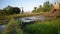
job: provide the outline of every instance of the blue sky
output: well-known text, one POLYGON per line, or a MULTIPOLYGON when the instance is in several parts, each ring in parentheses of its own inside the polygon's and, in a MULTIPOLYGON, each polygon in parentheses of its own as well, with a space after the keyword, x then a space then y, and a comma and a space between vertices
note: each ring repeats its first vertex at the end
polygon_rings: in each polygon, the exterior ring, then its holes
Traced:
MULTIPOLYGON (((0 8, 4 8, 9 5, 15 7, 20 7, 18 8, 24 7, 24 11, 29 11, 34 10, 32 9, 36 6, 37 8, 38 6, 43 4, 44 2, 49 1, 47 0, 0 0, 0 8)), ((53 0, 49 0, 51 2, 53 2, 53 0)))

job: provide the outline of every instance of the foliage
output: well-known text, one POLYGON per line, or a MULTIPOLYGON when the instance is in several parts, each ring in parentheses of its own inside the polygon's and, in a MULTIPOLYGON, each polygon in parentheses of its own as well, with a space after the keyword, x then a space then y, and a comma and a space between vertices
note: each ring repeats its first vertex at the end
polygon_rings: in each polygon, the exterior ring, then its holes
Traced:
POLYGON ((0 9, 0 17, 5 17, 7 15, 18 14, 22 11, 17 7, 13 7, 9 6, 3 9, 0 9))
POLYGON ((44 10, 43 6, 40 5, 38 9, 37 8, 37 12, 44 12, 44 10))
POLYGON ((46 11, 50 11, 52 8, 52 3, 51 5, 49 1, 45 2, 43 6, 44 8, 45 13, 46 11))
POLYGON ((6 14, 4 10, 0 10, 0 16, 5 16, 6 14))
POLYGON ((3 32, 3 34, 23 34, 23 31, 22 31, 20 26, 21 22, 19 21, 17 21, 13 18, 11 18, 11 19, 7 26, 6 27, 6 28, 3 32))
POLYGON ((34 7, 34 10, 31 12, 34 12, 32 13, 37 12, 37 7, 34 7))
POLYGON ((13 7, 9 6, 4 9, 5 10, 7 14, 16 14, 20 13, 21 10, 17 7, 13 7))
POLYGON ((51 3, 48 1, 47 1, 42 5, 44 6, 40 5, 38 8, 34 7, 35 9, 31 12, 35 13, 34 12, 40 13, 38 12, 46 12, 50 11, 53 7, 51 3))
POLYGON ((34 10, 32 12, 34 13, 38 11, 34 10))

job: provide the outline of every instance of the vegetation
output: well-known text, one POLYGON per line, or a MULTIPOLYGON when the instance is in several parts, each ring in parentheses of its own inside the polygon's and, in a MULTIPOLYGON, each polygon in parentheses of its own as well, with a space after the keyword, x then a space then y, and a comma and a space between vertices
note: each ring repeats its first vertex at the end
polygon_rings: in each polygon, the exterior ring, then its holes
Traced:
POLYGON ((0 16, 5 16, 6 14, 4 10, 0 10, 0 16))
POLYGON ((5 29, 2 34, 60 34, 60 27, 59 29, 60 25, 59 27, 60 22, 60 18, 57 18, 49 20, 42 22, 38 21, 34 22, 34 24, 27 25, 25 26, 26 30, 24 33, 23 30, 22 31, 21 26, 22 22, 20 20, 16 20, 13 18, 11 18, 8 24, 7 24, 5 29))
POLYGON ((44 6, 40 5, 38 8, 36 7, 35 6, 33 12, 32 10, 33 13, 38 12, 36 13, 42 12, 46 12, 50 11, 53 7, 51 3, 48 1, 47 1, 42 5, 44 6))
POLYGON ((26 30, 27 34, 60 34, 60 33, 59 33, 60 31, 59 31, 59 28, 60 26, 59 26, 60 21, 59 21, 60 19, 54 19, 49 21, 39 22, 39 21, 37 23, 29 25, 26 26, 27 30, 26 30), (58 31, 59 31, 59 32, 58 31))
MULTIPOLYGON (((0 11, 0 19, 3 19, 1 20, 0 20, 0 24, 3 25, 5 24, 1 22, 3 21, 2 20, 6 18, 11 20, 6 24, 6 27, 2 33, 3 34, 60 34, 60 18, 58 18, 52 19, 51 17, 50 21, 47 17, 48 20, 42 21, 44 22, 37 20, 39 21, 36 21, 32 24, 31 24, 24 26, 26 29, 25 33, 22 28, 21 30, 22 25, 21 27, 22 23, 21 20, 16 20, 15 18, 21 17, 34 16, 39 15, 37 16, 42 15, 44 16, 44 12, 45 13, 49 11, 53 8, 52 4, 48 1, 44 3, 43 6, 41 4, 38 8, 36 7, 35 6, 33 12, 32 10, 33 13, 28 14, 24 14, 24 11, 22 6, 22 12, 21 11, 21 9, 17 8, 19 7, 15 7, 9 6, 1 10, 0 11), (21 14, 18 13, 23 13, 21 14)), ((50 13, 50 15, 51 15, 51 14, 50 13)), ((57 14, 56 13, 56 15, 57 15, 57 14)), ((49 18, 50 18, 50 17, 49 16, 49 18)), ((54 18, 54 17, 53 16, 53 18, 54 18)), ((27 21, 28 21, 28 20, 27 19, 27 21)), ((5 21, 4 20, 4 22, 5 22, 5 21)), ((1 33, 1 32, 0 31, 0 33, 1 33)))
POLYGON ((32 16, 43 15, 45 13, 43 12, 41 13, 37 13, 25 14, 15 14, 3 17, 4 18, 8 18, 8 19, 12 17, 18 18, 19 17, 27 17, 32 16))
POLYGON ((47 2, 45 2, 43 6, 44 8, 44 12, 48 12, 48 11, 52 10, 53 6, 52 5, 48 0, 47 2))
POLYGON ((34 10, 31 12, 37 12, 37 7, 34 7, 34 10))
POLYGON ((22 31, 20 26, 21 22, 22 21, 17 21, 13 18, 12 17, 10 21, 6 26, 6 27, 2 34, 23 34, 23 31, 22 31))
POLYGON ((37 8, 37 12, 44 12, 44 10, 43 6, 40 5, 38 9, 37 8))
POLYGON ((17 7, 13 7, 9 6, 4 9, 7 14, 16 14, 20 13, 21 10, 17 7))
POLYGON ((17 7, 13 7, 9 6, 1 10, 0 11, 0 16, 10 15, 14 14, 18 14, 22 11, 17 7))

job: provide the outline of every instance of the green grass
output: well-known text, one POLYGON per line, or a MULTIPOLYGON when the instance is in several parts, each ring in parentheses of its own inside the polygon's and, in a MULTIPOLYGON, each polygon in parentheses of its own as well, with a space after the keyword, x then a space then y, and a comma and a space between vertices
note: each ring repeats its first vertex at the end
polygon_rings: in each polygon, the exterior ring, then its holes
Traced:
POLYGON ((3 32, 3 34, 9 34, 10 33, 17 34, 15 33, 20 34, 60 34, 60 24, 59 26, 60 22, 60 18, 57 18, 49 20, 43 21, 44 22, 37 21, 33 24, 27 25, 26 26, 27 29, 24 33, 23 30, 21 30, 20 25, 22 23, 20 20, 16 20, 13 18, 11 18, 10 22, 7 24, 6 28, 3 32))
POLYGON ((27 28, 26 32, 29 34, 60 34, 59 28, 60 26, 59 27, 60 21, 60 17, 59 19, 55 19, 47 21, 42 22, 38 22, 34 24, 28 25, 25 27, 27 28), (59 31, 59 32, 58 33, 58 31, 59 31))
POLYGON ((7 24, 5 29, 2 34, 23 34, 23 31, 22 31, 20 26, 21 22, 22 21, 16 20, 13 18, 11 18, 8 24, 7 24))

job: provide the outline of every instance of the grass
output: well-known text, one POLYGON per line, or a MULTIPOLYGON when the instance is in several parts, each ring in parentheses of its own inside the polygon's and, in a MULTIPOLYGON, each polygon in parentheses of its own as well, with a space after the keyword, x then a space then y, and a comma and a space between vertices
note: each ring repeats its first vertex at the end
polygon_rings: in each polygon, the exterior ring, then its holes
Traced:
POLYGON ((22 23, 18 20, 13 19, 15 18, 11 18, 8 24, 7 24, 5 29, 2 34, 23 34, 23 30, 22 32, 20 25, 22 23))
POLYGON ((60 34, 59 26, 60 28, 59 23, 60 25, 60 17, 59 19, 55 19, 47 21, 42 22, 38 22, 34 24, 28 25, 26 26, 27 30, 26 29, 27 34, 60 34))
POLYGON ((52 26, 48 26, 45 24, 33 24, 35 25, 27 26, 28 27, 27 30, 28 34, 58 34, 58 29, 57 28, 52 26))
POLYGON ((2 17, 4 16, 0 17, 0 19, 8 19, 12 17, 16 18, 21 17, 27 17, 32 16, 43 15, 44 13, 45 12, 41 13, 31 13, 25 14, 27 13, 23 14, 15 14, 6 16, 2 17))
MULTIPOLYGON (((44 21, 45 22, 36 21, 34 24, 26 25, 26 29, 27 29, 24 33, 21 29, 19 23, 22 23, 19 21, 16 22, 16 21, 13 17, 7 25, 6 28, 3 32, 3 34, 10 33, 10 32, 16 34, 17 31, 17 34, 21 34, 19 33, 26 34, 60 34, 60 18, 53 19, 44 21)), ((11 17, 10 16, 10 18, 11 18, 11 17)))

